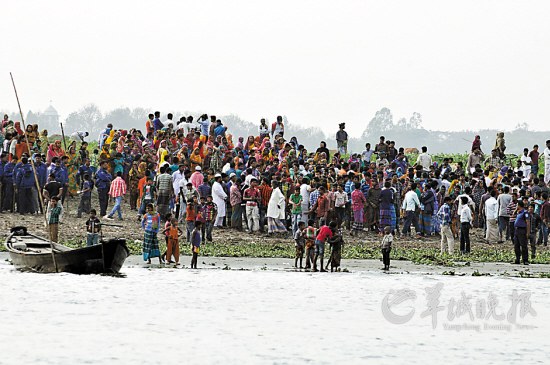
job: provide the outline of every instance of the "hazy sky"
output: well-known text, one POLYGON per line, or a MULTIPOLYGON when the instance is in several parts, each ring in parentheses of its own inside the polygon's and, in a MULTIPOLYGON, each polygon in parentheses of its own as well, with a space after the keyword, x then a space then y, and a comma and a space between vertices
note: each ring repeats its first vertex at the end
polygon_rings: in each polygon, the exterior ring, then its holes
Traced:
POLYGON ((0 63, 0 109, 17 110, 8 72, 13 71, 24 110, 43 111, 51 98, 62 117, 88 103, 95 102, 104 110, 120 106, 144 106, 167 112, 171 110, 199 110, 218 115, 234 113, 254 123, 264 116, 271 121, 278 114, 286 114, 291 122, 307 126, 319 126, 326 132, 335 132, 338 122, 346 121, 350 131, 360 133, 377 110, 385 106, 392 110, 395 119, 420 111, 426 128, 448 130, 474 129, 484 127, 511 129, 519 122, 528 122, 532 129, 547 130, 550 117, 550 1, 415 1, 350 1, 204 1, 2 1, 2 19, 0 25, 3 53, 0 63))

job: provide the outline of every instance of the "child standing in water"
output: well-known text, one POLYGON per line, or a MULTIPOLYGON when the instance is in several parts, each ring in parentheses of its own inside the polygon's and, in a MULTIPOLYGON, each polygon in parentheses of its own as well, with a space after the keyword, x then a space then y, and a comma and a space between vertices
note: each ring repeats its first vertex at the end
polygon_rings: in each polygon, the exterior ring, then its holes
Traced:
POLYGON ((303 268, 302 263, 304 252, 305 241, 305 237, 304 233, 305 223, 302 221, 300 221, 294 234, 295 245, 296 251, 295 264, 295 268, 297 268, 298 261, 299 259, 300 264, 299 268, 301 269, 303 268))
POLYGON ((383 262, 384 266, 383 270, 387 271, 388 269, 389 271, 390 263, 390 257, 391 247, 393 240, 393 236, 391 233, 391 228, 390 226, 386 226, 385 228, 384 226, 384 235, 381 244, 381 250, 383 258, 383 262))
POLYGON ((197 266, 198 254, 199 254, 201 242, 201 230, 202 222, 200 221, 196 221, 194 230, 192 231, 191 238, 192 257, 191 264, 191 268, 196 270, 197 266))
POLYGON ((314 244, 315 240, 316 230, 314 226, 314 220, 309 218, 308 222, 308 226, 305 230, 305 237, 306 259, 306 264, 305 268, 310 270, 314 257, 314 244))
POLYGON ((170 224, 166 229, 165 227, 164 233, 167 237, 167 244, 166 263, 172 263, 171 259, 173 254, 175 260, 175 264, 179 266, 179 255, 180 255, 178 238, 184 233, 178 226, 178 222, 176 218, 170 218, 170 224))

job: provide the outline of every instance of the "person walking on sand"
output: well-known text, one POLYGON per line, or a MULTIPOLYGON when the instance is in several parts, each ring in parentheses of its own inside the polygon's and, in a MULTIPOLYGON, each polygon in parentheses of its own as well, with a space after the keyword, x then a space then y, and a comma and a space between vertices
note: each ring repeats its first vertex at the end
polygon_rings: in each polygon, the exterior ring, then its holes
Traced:
POLYGON ((109 194, 111 198, 115 200, 115 204, 110 213, 103 218, 107 219, 112 220, 115 213, 118 213, 118 219, 123 221, 122 212, 122 199, 125 194, 127 190, 125 181, 122 178, 122 171, 118 171, 116 177, 112 182, 109 190, 109 194))

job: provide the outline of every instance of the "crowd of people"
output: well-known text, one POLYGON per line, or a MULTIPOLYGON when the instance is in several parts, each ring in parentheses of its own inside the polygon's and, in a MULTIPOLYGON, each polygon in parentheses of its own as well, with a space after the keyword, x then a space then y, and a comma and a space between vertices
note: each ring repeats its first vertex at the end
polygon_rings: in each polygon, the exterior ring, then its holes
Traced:
POLYGON ((476 135, 466 164, 447 158, 435 162, 425 145, 415 159, 382 135, 373 148, 369 142, 361 153, 347 153, 347 134, 344 123, 340 123, 336 138, 338 150, 332 154, 323 140, 315 151, 309 151, 294 136, 287 140, 282 116, 269 125, 263 118, 255 135, 234 138, 222 121, 213 115, 183 116, 177 121, 169 113, 162 122, 160 111, 149 115, 142 130, 138 127, 128 130, 118 129, 110 123, 99 133, 96 147, 88 146, 88 131, 74 132, 68 141, 57 140, 50 142, 47 131, 30 124, 22 131, 20 124, 4 116, 0 132, 0 183, 0 210, 25 214, 40 214, 46 211, 52 239, 57 240, 57 225, 62 219, 66 199, 79 199, 77 217, 88 214, 87 226, 91 244, 97 243, 98 220, 123 219, 123 209, 129 209, 134 212, 144 232, 143 255, 148 263, 153 258, 179 263, 179 240, 184 238, 190 243, 195 267, 201 244, 213 241, 213 229, 225 228, 251 233, 293 237, 296 247, 296 266, 306 255, 306 268, 323 271, 329 267, 338 271, 344 232, 361 237, 372 231, 381 235, 385 269, 389 268, 389 258, 393 237, 410 236, 414 227, 416 237, 441 236, 441 253, 454 253, 454 240, 460 240, 460 253, 470 253, 470 229, 482 229, 486 243, 514 242, 517 263, 529 264, 528 245, 534 258, 538 244, 547 245, 550 220, 549 186, 550 178, 550 139, 541 154, 536 144, 514 162, 505 155, 504 133, 498 133, 494 148, 487 157, 482 151, 480 138, 476 135), (323 263, 325 243, 331 244, 331 255, 325 267, 323 263), (166 239, 167 251, 161 255, 158 234, 166 239), (92 191, 97 190, 98 203, 92 202, 92 191), (539 171, 539 159, 544 159, 544 171, 539 171))

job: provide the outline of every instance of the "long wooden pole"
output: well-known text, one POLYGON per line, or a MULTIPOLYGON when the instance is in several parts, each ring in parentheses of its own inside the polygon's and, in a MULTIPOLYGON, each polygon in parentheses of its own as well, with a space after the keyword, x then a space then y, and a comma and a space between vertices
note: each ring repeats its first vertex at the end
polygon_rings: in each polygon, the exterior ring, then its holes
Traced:
MULTIPOLYGON (((24 134, 24 138, 26 143, 30 161, 33 170, 35 183, 40 201, 43 199, 41 190, 37 175, 36 170, 32 156, 31 149, 27 137, 27 133, 23 115, 21 107, 13 77, 12 73, 10 71, 10 75, 16 98, 21 118, 21 123, 23 128, 24 134)), ((58 269, 54 251, 54 245, 52 241, 51 232, 48 226, 47 213, 47 209, 44 209, 44 219, 46 224, 46 228, 48 228, 49 238, 50 245, 52 258, 56 273, 58 272, 58 269)))

